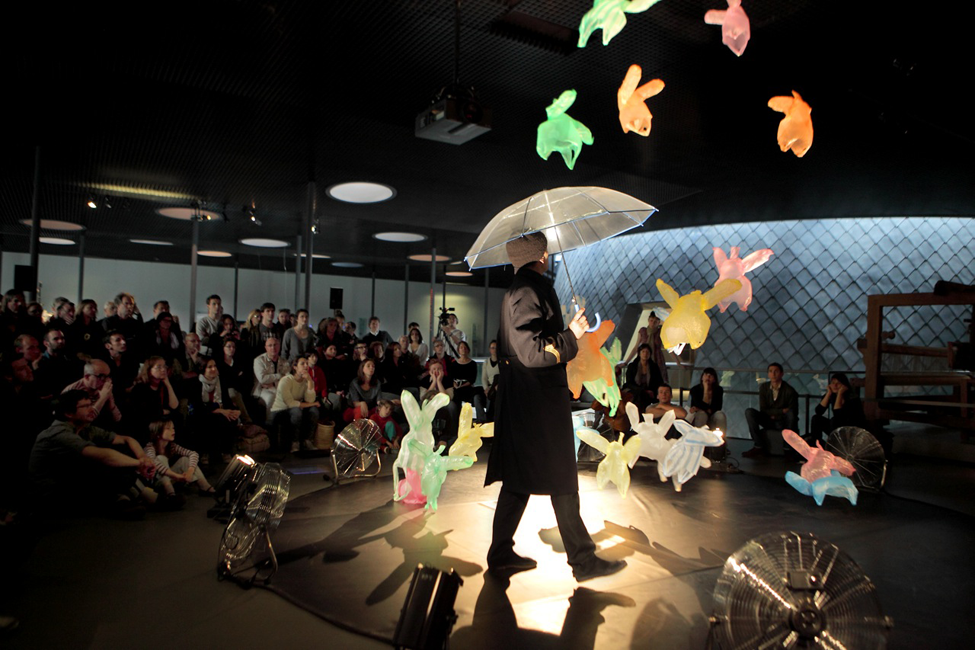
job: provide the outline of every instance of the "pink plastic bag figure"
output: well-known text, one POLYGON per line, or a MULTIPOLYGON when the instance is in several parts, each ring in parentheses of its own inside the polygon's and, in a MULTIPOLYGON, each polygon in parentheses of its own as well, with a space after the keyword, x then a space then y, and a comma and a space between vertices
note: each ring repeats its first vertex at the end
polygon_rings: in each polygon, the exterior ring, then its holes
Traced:
POLYGON ((652 80, 641 86, 637 87, 642 77, 642 68, 634 63, 629 69, 618 91, 618 106, 620 122, 624 133, 631 131, 641 136, 648 137, 651 127, 652 115, 646 105, 645 100, 658 94, 662 91, 665 85, 663 81, 659 79, 652 80))
POLYGON ((830 477, 833 470, 845 476, 851 476, 855 470, 851 463, 825 450, 818 441, 815 448, 808 445, 798 434, 790 430, 782 430, 783 439, 808 461, 802 465, 800 472, 801 477, 812 483, 816 480, 830 477))
POLYGON ((722 41, 735 55, 740 57, 744 51, 750 38, 750 27, 749 20, 741 5, 741 0, 727 0, 729 10, 710 10, 706 12, 704 19, 707 24, 722 25, 722 41))
POLYGON ((614 322, 606 320, 602 322, 599 328, 594 332, 586 332, 578 341, 578 353, 567 365, 567 376, 569 388, 575 399, 580 396, 584 382, 594 381, 601 378, 609 385, 615 385, 615 374, 611 365, 600 349, 615 329, 614 322))
POLYGON ((410 469, 405 469, 406 478, 400 479, 398 486, 397 495, 408 504, 423 505, 427 503, 427 497, 423 494, 421 486, 421 477, 417 471, 410 469))
POLYGON ((740 281, 742 285, 741 289, 719 302, 720 313, 724 313, 732 303, 736 303, 741 311, 747 311, 753 297, 753 291, 751 281, 745 277, 745 274, 767 262, 773 254, 772 249, 761 249, 750 254, 743 259, 739 257, 740 247, 731 247, 731 256, 727 257, 721 248, 713 247, 714 260, 719 272, 718 282, 727 279, 734 279, 740 281))
POLYGON ((813 128, 811 120, 811 108, 794 89, 792 93, 793 97, 779 96, 769 99, 768 106, 774 110, 785 114, 778 127, 777 139, 781 152, 791 149, 796 156, 801 158, 807 153, 811 146, 813 139, 813 128))
POLYGON ((735 279, 721 280, 711 289, 703 294, 698 289, 682 297, 662 280, 658 278, 656 285, 659 291, 672 310, 663 323, 661 329, 661 339, 664 347, 679 354, 685 344, 689 344, 695 349, 700 347, 706 339, 711 322, 705 311, 715 306, 723 299, 733 294, 741 288, 741 282, 735 279))

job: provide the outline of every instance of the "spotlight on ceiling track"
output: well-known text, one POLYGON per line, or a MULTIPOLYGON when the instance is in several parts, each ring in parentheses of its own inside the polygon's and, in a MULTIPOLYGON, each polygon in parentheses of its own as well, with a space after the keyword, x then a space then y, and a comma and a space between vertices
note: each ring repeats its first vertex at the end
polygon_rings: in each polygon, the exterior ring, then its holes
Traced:
POLYGON ((86 204, 89 208, 94 209, 96 209, 98 206, 96 201, 95 198, 90 196, 86 204))
POLYGON ((112 205, 108 196, 107 195, 103 197, 102 202, 102 206, 106 208, 107 209, 112 209, 112 205))
POLYGON ((312 225, 311 230, 312 234, 315 235, 319 234, 319 221, 317 218, 312 225))
POLYGON ((256 214, 256 210, 254 205, 250 206, 244 206, 243 211, 247 217, 250 222, 258 226, 262 226, 262 222, 257 218, 256 214))

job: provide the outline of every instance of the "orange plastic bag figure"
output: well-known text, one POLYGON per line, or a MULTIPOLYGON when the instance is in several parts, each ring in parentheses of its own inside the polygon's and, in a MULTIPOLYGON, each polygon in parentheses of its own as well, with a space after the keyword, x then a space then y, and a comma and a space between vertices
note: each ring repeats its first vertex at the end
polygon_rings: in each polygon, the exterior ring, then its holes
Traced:
POLYGON ((659 79, 652 80, 641 86, 637 87, 642 77, 642 68, 634 63, 629 69, 618 91, 618 105, 620 122, 624 132, 632 132, 644 137, 648 136, 651 128, 652 115, 646 105, 645 100, 658 94, 662 91, 665 85, 663 81, 659 79))
POLYGON ((778 127, 777 139, 781 152, 791 149, 798 158, 804 156, 810 148, 813 140, 813 128, 811 118, 811 108, 801 97, 794 89, 792 93, 793 97, 781 96, 772 97, 767 105, 774 110, 785 114, 778 127))
POLYGON ((594 332, 586 332, 578 341, 578 353, 567 365, 567 376, 569 388, 575 398, 580 397, 583 383, 603 379, 607 385, 615 385, 615 375, 612 366, 601 351, 602 347, 614 330, 615 326, 612 321, 603 321, 599 328, 594 332))
POLYGON ((741 5, 741 0, 727 0, 729 10, 710 10, 706 12, 704 19, 707 24, 722 25, 722 42, 737 56, 741 56, 745 49, 750 38, 750 22, 741 5))

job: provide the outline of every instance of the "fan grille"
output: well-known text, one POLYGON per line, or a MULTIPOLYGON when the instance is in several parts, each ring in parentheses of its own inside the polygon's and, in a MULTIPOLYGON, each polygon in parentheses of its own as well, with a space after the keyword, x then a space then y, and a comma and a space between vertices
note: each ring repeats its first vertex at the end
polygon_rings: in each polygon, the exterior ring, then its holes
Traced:
POLYGON ((886 476, 887 463, 882 446, 871 433, 863 428, 849 426, 835 429, 827 438, 827 450, 851 463, 856 470, 851 478, 856 488, 879 489, 883 486, 886 476))
POLYGON ((381 444, 382 435, 377 424, 371 420, 357 419, 345 427, 339 435, 334 439, 331 453, 339 478, 346 478, 365 471, 370 467, 377 457, 381 444))

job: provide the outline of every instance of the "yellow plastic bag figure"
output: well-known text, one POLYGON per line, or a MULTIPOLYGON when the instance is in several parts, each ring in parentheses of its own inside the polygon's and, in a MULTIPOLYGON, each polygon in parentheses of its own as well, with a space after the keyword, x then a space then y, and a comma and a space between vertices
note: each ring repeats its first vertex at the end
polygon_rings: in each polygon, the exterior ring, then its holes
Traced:
POLYGON ((698 289, 682 297, 661 279, 657 279, 656 286, 672 311, 663 323, 661 329, 661 340, 665 348, 679 354, 685 344, 689 344, 694 349, 699 348, 706 339, 711 322, 705 311, 712 308, 725 298, 730 296, 740 289, 742 285, 741 281, 731 279, 719 281, 713 288, 703 294, 698 289))
POLYGON ((722 41, 735 55, 740 57, 744 51, 750 38, 750 22, 741 5, 741 0, 727 0, 729 10, 710 10, 706 12, 704 19, 707 24, 722 25, 722 41))
POLYGON ((602 43, 605 47, 623 28, 626 24, 626 13, 640 13, 645 11, 660 0, 594 0, 592 8, 583 17, 579 26, 579 39, 577 45, 580 49, 587 45, 589 37, 598 29, 602 29, 602 43))
POLYGON ((494 423, 478 424, 473 424, 473 410, 471 404, 463 401, 459 419, 458 437, 454 444, 450 447, 449 456, 454 457, 467 457, 476 462, 477 458, 476 452, 482 445, 482 437, 493 437, 494 423))
POLYGON ((666 85, 659 79, 652 80, 638 87, 642 74, 642 68, 638 65, 634 64, 629 67, 623 82, 618 91, 618 106, 620 122, 624 133, 632 132, 644 137, 648 136, 651 128, 652 115, 644 101, 660 93, 666 85))
POLYGON ((743 259, 739 257, 740 247, 730 247, 731 257, 726 256, 722 248, 713 247, 714 260, 719 272, 718 282, 727 279, 734 279, 742 282, 742 287, 735 293, 719 302, 719 309, 722 314, 732 303, 736 303, 741 311, 746 311, 751 303, 753 296, 751 281, 745 277, 745 274, 767 262, 773 254, 772 250, 767 248, 756 251, 748 255, 743 259))
POLYGON ((546 108, 547 120, 538 126, 537 135, 536 151, 542 159, 547 161, 553 151, 560 151, 567 166, 571 171, 584 144, 592 145, 594 140, 591 132, 585 125, 566 114, 567 109, 574 103, 576 96, 576 90, 566 90, 550 105, 546 108))
POLYGON ((772 109, 785 114, 778 127, 777 134, 777 141, 781 151, 785 152, 791 149, 796 156, 801 158, 807 153, 811 146, 813 139, 813 128, 811 118, 811 108, 794 89, 791 97, 783 96, 777 96, 770 99, 767 105, 772 109))
POLYGON ((576 430, 576 435, 584 442, 606 455, 597 467, 596 481, 599 488, 603 489, 608 481, 615 484, 621 497, 625 499, 630 481, 629 468, 639 455, 640 441, 638 437, 633 437, 624 444, 622 441, 624 433, 620 431, 618 440, 611 442, 601 436, 596 430, 584 426, 576 430))
POLYGON ((615 384, 615 374, 612 366, 601 350, 601 346, 606 342, 614 330, 615 326, 613 322, 608 320, 602 322, 599 328, 594 332, 586 332, 578 341, 578 351, 575 357, 567 363, 567 373, 568 385, 573 397, 577 399, 580 395, 584 382, 593 382, 599 379, 604 380, 607 386, 615 384))

